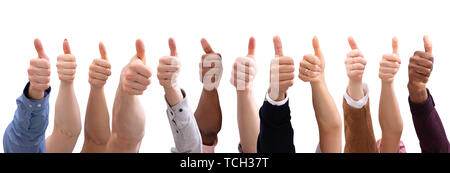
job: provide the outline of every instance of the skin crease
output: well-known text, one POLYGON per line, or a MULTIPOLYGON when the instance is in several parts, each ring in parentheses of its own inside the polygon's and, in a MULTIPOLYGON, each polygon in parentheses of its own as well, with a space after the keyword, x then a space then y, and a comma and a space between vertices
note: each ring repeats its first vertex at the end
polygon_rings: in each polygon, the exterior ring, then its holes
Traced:
POLYGON ((431 41, 428 36, 423 36, 425 51, 416 51, 410 59, 408 69, 409 78, 408 87, 409 92, 411 101, 415 103, 421 103, 425 102, 428 97, 428 94, 426 90, 426 85, 433 69, 434 58, 432 54, 432 45, 431 41))
POLYGON ((245 153, 257 153, 257 140, 259 132, 259 116, 258 109, 256 105, 254 97, 252 88, 253 84, 253 80, 256 75, 257 68, 254 55, 255 53, 255 40, 252 36, 249 40, 248 53, 246 57, 238 57, 235 61, 230 81, 236 88, 237 96, 237 115, 238 125, 240 137, 240 143, 242 147, 242 151, 245 153), (245 86, 243 90, 238 89, 241 85, 245 86))
POLYGON ((270 73, 270 86, 268 92, 271 99, 276 101, 280 101, 286 99, 286 90, 293 85, 294 73, 295 69, 294 62, 292 58, 287 56, 283 56, 283 53, 281 41, 279 37, 275 36, 273 39, 275 51, 275 58, 271 60, 270 68, 271 72, 270 73))
POLYGON ((396 37, 392 37, 392 43, 393 53, 384 55, 380 64, 379 76, 382 81, 382 85, 381 90, 379 108, 379 120, 380 126, 382 130, 382 137, 380 151, 382 153, 397 153, 400 140, 403 128, 403 123, 394 89, 394 83, 393 83, 395 74, 398 72, 401 62, 398 52, 398 41, 396 37))
POLYGON ((341 139, 342 131, 342 122, 334 100, 329 92, 326 84, 324 75, 325 61, 321 50, 319 44, 317 37, 313 37, 313 45, 315 53, 314 55, 305 55, 300 63, 299 74, 299 78, 305 82, 310 82, 311 87, 312 91, 312 96, 313 104, 319 129, 320 139, 320 146, 321 152, 326 153, 340 153, 342 145, 341 139))
POLYGON ((126 152, 135 153, 139 151, 140 145, 145 132, 145 113, 138 97, 138 95, 142 95, 150 84, 151 70, 146 64, 145 49, 143 42, 139 39, 136 42, 136 54, 124 68, 121 73, 120 82, 116 94, 113 107, 111 136, 107 145, 106 152, 126 152))
POLYGON ((106 151, 107 144, 109 140, 111 134, 110 129, 109 114, 104 91, 104 86, 108 78, 111 74, 111 65, 109 62, 104 44, 100 41, 99 48, 101 58, 94 59, 89 69, 89 82, 91 87, 87 106, 86 110, 85 125, 85 139, 81 153, 101 153, 106 151))
POLYGON ((70 47, 68 42, 66 38, 63 44, 64 54, 58 56, 57 68, 60 81, 60 86, 58 95, 56 100, 55 107, 55 117, 54 128, 52 133, 46 140, 46 152, 51 153, 55 152, 59 153, 64 152, 72 152, 74 148, 78 138, 81 131, 81 121, 80 112, 77 100, 75 94, 73 83, 75 76, 76 66, 76 61, 75 57, 71 53, 70 47))
POLYGON ((182 101, 183 97, 181 90, 177 83, 176 76, 177 78, 180 68, 180 62, 177 55, 176 46, 175 42, 173 38, 169 39, 170 56, 167 56, 161 57, 159 61, 157 77, 158 77, 160 85, 163 86, 165 93, 165 97, 167 101, 170 106, 173 106, 177 104, 182 101), (174 83, 171 82, 176 82, 174 83))
MULTIPOLYGON (((213 63, 210 68, 202 65, 206 57, 210 55, 215 55, 221 58, 219 54, 214 52, 209 43, 203 38, 201 41, 202 47, 205 53, 201 59, 200 66, 201 80, 204 85, 197 108, 194 114, 202 137, 202 141, 204 145, 213 145, 217 138, 217 135, 221 129, 222 121, 222 115, 217 87, 211 90, 206 89, 205 84, 203 80, 206 73, 214 68, 222 68, 222 66, 218 67, 213 63)), ((221 80, 214 77, 216 76, 212 76, 211 82, 219 82, 215 80, 221 80)), ((217 75, 222 75, 220 74, 214 74, 217 75)), ((219 70, 222 71, 222 69, 219 70)))

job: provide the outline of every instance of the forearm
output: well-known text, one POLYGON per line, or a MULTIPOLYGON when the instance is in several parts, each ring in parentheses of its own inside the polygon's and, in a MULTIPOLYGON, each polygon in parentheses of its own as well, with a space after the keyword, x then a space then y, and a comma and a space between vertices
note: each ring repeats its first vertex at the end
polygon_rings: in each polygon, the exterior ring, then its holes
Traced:
MULTIPOLYGON (((176 148, 172 148, 172 152, 177 153, 198 153, 202 152, 202 141, 201 137, 193 112, 188 103, 185 92, 179 89, 177 90, 181 95, 182 100, 178 101, 175 105, 171 105, 168 103, 166 112, 172 132, 176 148)), ((166 99, 171 96, 166 92, 166 99)))
POLYGON ((177 104, 182 101, 183 97, 183 96, 179 87, 174 87, 176 88, 164 88, 165 94, 165 98, 167 102, 170 106, 173 106, 177 104))
POLYGON ((3 139, 3 147, 5 153, 15 153, 19 152, 32 153, 41 153, 45 152, 45 133, 48 123, 49 106, 48 102, 50 90, 49 88, 43 98, 38 100, 30 99, 28 91, 29 84, 25 87, 23 95, 16 99, 17 107, 14 117, 12 121, 7 127, 4 134, 3 139))
POLYGON ((194 114, 202 136, 203 144, 211 146, 213 145, 217 138, 217 134, 218 134, 221 128, 222 120, 222 115, 218 93, 216 89, 209 91, 203 88, 199 103, 196 110, 194 114))
POLYGON ((446 134, 444 127, 437 111, 435 105, 433 98, 430 93, 426 89, 427 95, 426 101, 420 102, 414 102, 410 96, 409 103, 414 125, 418 138, 420 142, 420 146, 423 153, 446 153, 450 152, 450 145, 448 140, 446 134))
POLYGON ((81 123, 80 112, 77 100, 75 94, 74 89, 72 84, 61 82, 59 92, 56 100, 55 107, 55 117, 54 128, 52 134, 47 138, 46 143, 47 147, 47 152, 72 152, 74 148, 81 130, 81 123))
POLYGON ((328 90, 326 83, 324 81, 317 83, 311 83, 312 93, 312 97, 316 118, 318 124, 320 137, 320 147, 322 152, 327 153, 337 153, 341 152, 341 144, 342 122, 335 103, 333 99, 328 90))
POLYGON ((119 84, 118 90, 117 90, 113 107, 112 123, 112 127, 111 136, 107 148, 107 152, 138 152, 141 141, 145 133, 145 113, 143 108, 139 100, 138 96, 134 95, 130 95, 123 92, 121 88, 121 84, 119 84))
POLYGON ((403 128, 403 124, 398 104, 395 94, 394 90, 393 83, 388 83, 382 82, 382 86, 380 99, 379 112, 379 117, 380 125, 382 130, 381 151, 379 152, 387 152, 396 153, 398 150, 398 144, 399 144, 403 128))
POLYGON ((82 152, 101 152, 105 151, 110 135, 109 113, 107 105, 103 88, 93 87, 91 86, 86 112, 85 121, 85 138, 83 147, 82 152))
POLYGON ((362 81, 357 81, 349 80, 349 82, 347 90, 348 95, 354 100, 359 100, 364 97, 364 93, 363 88, 362 81))
POLYGON ((247 90, 245 91, 237 91, 237 113, 238 125, 240 137, 240 142, 242 149, 244 153, 257 153, 257 142, 259 130, 259 120, 257 107, 254 98, 252 90, 247 90))
POLYGON ((257 149, 259 153, 295 153, 295 148, 293 140, 294 132, 290 120, 291 119, 290 112, 289 103, 287 102, 280 106, 273 105, 266 100, 263 105, 259 110, 260 122, 260 129, 258 137, 257 145, 257 149))
POLYGON ((343 102, 344 121, 345 137, 345 142, 344 153, 378 153, 378 151, 372 125, 370 110, 370 104, 368 99, 366 103, 362 108, 355 108, 348 104, 347 100, 344 97, 343 102))

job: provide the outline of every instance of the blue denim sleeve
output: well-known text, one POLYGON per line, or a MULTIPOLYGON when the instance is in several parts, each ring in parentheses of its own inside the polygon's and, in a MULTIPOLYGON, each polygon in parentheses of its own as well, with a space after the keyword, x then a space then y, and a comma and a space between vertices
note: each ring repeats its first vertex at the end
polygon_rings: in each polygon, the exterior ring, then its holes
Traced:
POLYGON ((27 98, 28 90, 30 83, 28 83, 25 88, 22 95, 16 99, 17 108, 12 122, 8 126, 4 134, 3 141, 4 153, 45 153, 45 132, 48 124, 49 106, 49 96, 51 88, 47 89, 44 93, 44 97, 39 100, 34 100, 27 98))

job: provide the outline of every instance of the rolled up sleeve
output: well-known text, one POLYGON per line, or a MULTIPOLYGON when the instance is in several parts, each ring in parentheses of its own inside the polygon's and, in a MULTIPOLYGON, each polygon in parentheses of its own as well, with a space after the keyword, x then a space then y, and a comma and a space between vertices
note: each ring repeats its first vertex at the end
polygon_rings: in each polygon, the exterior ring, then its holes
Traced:
POLYGON ((183 100, 179 103, 171 107, 166 100, 167 108, 166 112, 170 124, 175 144, 175 148, 172 148, 171 152, 178 153, 202 153, 202 141, 199 129, 194 116, 193 112, 188 103, 184 90, 181 90, 183 95, 183 100))
POLYGON ((32 100, 27 97, 28 93, 28 89, 30 84, 28 83, 25 88, 22 95, 16 99, 17 108, 13 119, 6 129, 3 140, 4 152, 7 153, 45 153, 45 132, 48 124, 49 106, 49 97, 51 88, 47 89, 44 93, 44 98, 37 100, 32 100))

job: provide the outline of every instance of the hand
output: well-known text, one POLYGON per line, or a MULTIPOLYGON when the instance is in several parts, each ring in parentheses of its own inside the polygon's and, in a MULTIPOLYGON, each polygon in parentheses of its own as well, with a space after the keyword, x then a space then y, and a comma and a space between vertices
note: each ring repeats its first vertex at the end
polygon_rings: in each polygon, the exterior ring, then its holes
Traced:
POLYGON ((379 76, 383 83, 387 83, 389 84, 393 82, 395 74, 398 72, 401 62, 398 52, 398 39, 395 37, 392 38, 392 43, 393 53, 391 54, 387 54, 383 55, 382 61, 380 63, 379 76))
POLYGON ((108 60, 106 50, 104 45, 101 41, 99 44, 99 50, 101 55, 101 59, 94 59, 89 69, 90 69, 89 74, 89 83, 90 83, 92 87, 98 88, 102 88, 105 84, 108 78, 111 74, 111 65, 108 60))
POLYGON ((283 56, 282 46, 280 38, 276 35, 273 39, 275 51, 275 58, 271 60, 270 69, 270 80, 269 97, 276 101, 280 101, 286 98, 285 94, 289 87, 293 85, 294 73, 295 68, 293 59, 287 56, 283 56))
POLYGON ((214 89, 217 89, 219 85, 223 70, 222 63, 222 59, 220 54, 214 52, 209 44, 206 40, 207 39, 202 38, 201 41, 202 47, 204 51, 206 54, 202 55, 201 62, 199 63, 200 75, 200 79, 205 89, 210 91, 214 89))
POLYGON ((30 60, 30 66, 28 69, 28 77, 30 82, 30 86, 28 92, 28 97, 29 97, 36 100, 40 99, 44 97, 44 91, 50 87, 50 63, 48 58, 43 49, 43 47, 40 40, 35 38, 34 42, 35 48, 38 54, 38 57, 30 60))
POLYGON ((367 61, 365 60, 363 55, 356 44, 355 40, 351 37, 349 37, 348 40, 350 46, 352 50, 348 53, 347 52, 347 57, 345 61, 346 68, 348 77, 349 77, 350 82, 356 82, 360 83, 362 82, 362 78, 367 61))
POLYGON ((408 70, 409 77, 408 88, 410 93, 410 97, 413 102, 419 103, 424 102, 427 98, 426 83, 427 83, 433 69, 434 58, 432 54, 432 44, 428 36, 423 36, 425 51, 416 51, 410 59, 408 70))
POLYGON ((309 54, 304 56, 302 61, 300 63, 299 74, 298 76, 302 81, 307 82, 316 83, 324 80, 324 76, 323 73, 325 64, 322 52, 321 52, 318 40, 316 36, 313 39, 313 45, 315 53, 314 55, 309 54))
POLYGON ((76 68, 77 66, 75 57, 71 53, 70 47, 67 39, 65 39, 63 43, 63 46, 64 54, 59 55, 57 58, 57 64, 56 64, 58 71, 59 79, 60 79, 62 83, 71 84, 72 84, 75 77, 76 68))
POLYGON ((248 51, 248 55, 245 57, 238 57, 233 65, 233 69, 230 81, 236 88, 237 91, 244 91, 250 89, 251 89, 253 81, 256 75, 257 71, 257 65, 255 61, 254 55, 255 49, 255 40, 252 36, 249 40, 248 51))
POLYGON ((169 38, 169 44, 170 52, 171 50, 170 56, 165 56, 160 58, 158 68, 158 72, 157 76, 159 80, 160 85, 164 87, 164 89, 168 89, 177 88, 177 78, 180 68, 180 62, 177 56, 176 46, 175 42, 173 38, 169 38))
POLYGON ((130 95, 142 95, 143 93, 151 82, 150 78, 152 74, 150 68, 146 65, 145 48, 142 40, 138 39, 136 42, 136 49, 137 53, 132 58, 127 66, 125 66, 121 73, 121 80, 120 84, 122 91, 130 95))

